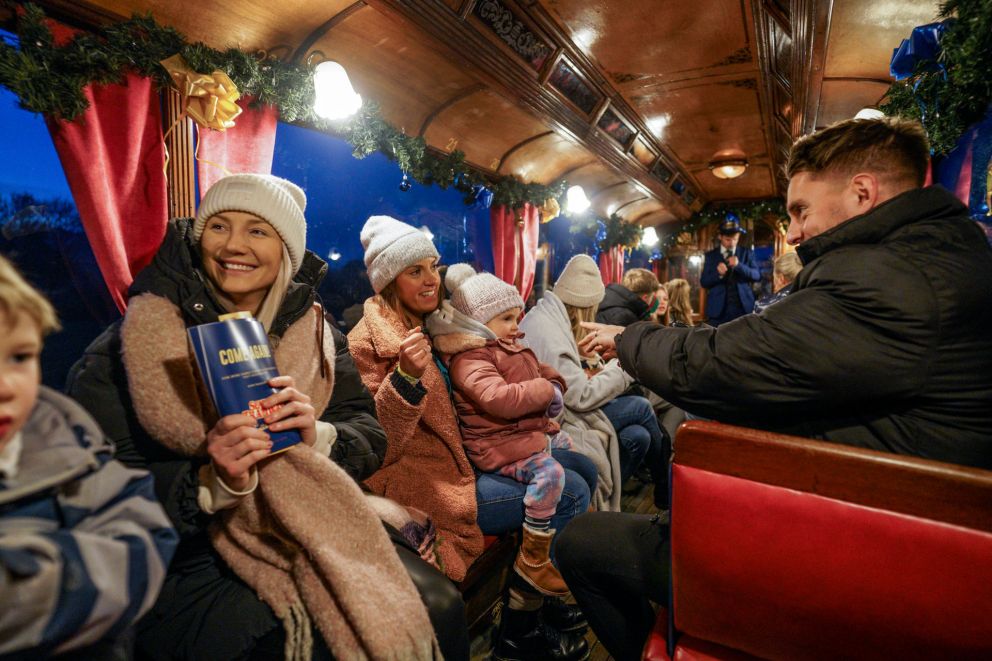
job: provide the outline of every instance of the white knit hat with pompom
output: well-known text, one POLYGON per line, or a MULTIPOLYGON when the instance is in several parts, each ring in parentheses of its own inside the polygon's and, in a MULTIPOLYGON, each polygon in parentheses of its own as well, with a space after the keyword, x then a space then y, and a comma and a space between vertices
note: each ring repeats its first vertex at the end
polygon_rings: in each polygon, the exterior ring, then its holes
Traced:
POLYGON ((476 273, 472 266, 463 263, 449 266, 445 278, 445 284, 451 295, 451 305, 460 312, 483 324, 485 324, 503 312, 517 307, 523 310, 525 303, 516 288, 489 273, 476 273))

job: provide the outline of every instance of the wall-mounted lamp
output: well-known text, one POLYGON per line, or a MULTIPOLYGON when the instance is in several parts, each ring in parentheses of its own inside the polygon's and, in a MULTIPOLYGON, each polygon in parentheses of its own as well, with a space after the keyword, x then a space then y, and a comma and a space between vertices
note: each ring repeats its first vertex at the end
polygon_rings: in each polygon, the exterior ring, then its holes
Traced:
POLYGON ((422 225, 420 230, 429 240, 433 241, 434 235, 426 225, 422 225))
POLYGON ((576 185, 571 187, 567 190, 566 199, 566 206, 568 214, 580 214, 587 210, 591 204, 584 191, 583 186, 576 185))
POLYGON ((691 266, 697 267, 701 264, 703 260, 702 256, 696 254, 692 254, 694 255, 689 256, 688 260, 691 266))
MULTIPOLYGON (((313 70, 315 95, 314 102, 314 111, 319 117, 329 120, 339 120, 351 116, 362 107, 362 97, 355 91, 345 70, 341 64, 331 60, 323 60, 313 70)), ((323 52, 315 51, 307 59, 308 66, 314 57, 319 54, 323 58, 323 52)))
POLYGON ((748 166, 748 162, 746 158, 726 158, 709 161, 709 167, 713 175, 720 179, 732 179, 741 176, 746 170, 748 166))
POLYGON ((880 119, 885 117, 885 114, 877 108, 869 107, 865 107, 857 112, 854 118, 857 119, 880 119))
POLYGON ((328 254, 328 258, 332 261, 338 261, 342 256, 340 252, 336 248, 332 248, 328 254))
POLYGON ((652 247, 658 244, 660 240, 654 227, 649 226, 643 230, 640 244, 646 247, 652 247))

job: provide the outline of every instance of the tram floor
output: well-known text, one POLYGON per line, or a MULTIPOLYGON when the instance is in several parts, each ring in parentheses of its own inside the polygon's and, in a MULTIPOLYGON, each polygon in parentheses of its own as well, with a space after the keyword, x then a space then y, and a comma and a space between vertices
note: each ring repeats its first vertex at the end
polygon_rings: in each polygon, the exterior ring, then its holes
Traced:
MULTIPOLYGON (((621 501, 621 511, 643 514, 651 514, 658 512, 653 503, 654 485, 642 482, 633 476, 624 485, 621 501)), ((489 661, 491 654, 493 640, 495 633, 495 625, 487 628, 478 633, 471 641, 471 661, 489 661)), ((613 661, 613 657, 605 650, 591 630, 585 635, 591 651, 587 661, 613 661)))

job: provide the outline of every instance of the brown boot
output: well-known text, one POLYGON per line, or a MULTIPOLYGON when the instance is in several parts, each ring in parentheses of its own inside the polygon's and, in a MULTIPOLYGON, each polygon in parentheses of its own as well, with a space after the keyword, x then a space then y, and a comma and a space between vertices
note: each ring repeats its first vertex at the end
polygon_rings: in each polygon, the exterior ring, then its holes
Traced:
POLYGON ((549 556, 551 542, 555 531, 551 530, 544 532, 532 529, 524 525, 523 530, 523 540, 518 554, 514 564, 514 570, 526 581, 541 593, 551 596, 568 596, 569 591, 561 575, 551 562, 549 556))

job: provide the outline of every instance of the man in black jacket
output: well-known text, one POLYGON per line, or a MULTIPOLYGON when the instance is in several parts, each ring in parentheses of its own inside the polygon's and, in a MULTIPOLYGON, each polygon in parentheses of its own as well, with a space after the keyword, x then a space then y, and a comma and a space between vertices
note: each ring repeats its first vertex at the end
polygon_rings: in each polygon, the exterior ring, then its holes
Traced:
MULTIPOLYGON (((888 118, 844 121, 800 139, 792 148, 788 166, 789 239, 805 264, 790 295, 760 315, 745 316, 716 328, 664 328, 640 323, 625 329, 594 324, 586 346, 617 350, 623 368, 647 386, 691 412, 729 422, 822 438, 829 441, 992 469, 992 252, 984 235, 954 196, 939 186, 923 187, 929 156, 926 137, 919 123, 888 118)), ((590 513, 574 519, 557 540, 557 564, 600 641, 616 658, 637 658, 655 619, 648 600, 662 601, 667 593, 667 525, 654 525, 648 517, 615 513, 590 513), (610 540, 607 548, 587 540, 610 540)))
POLYGON ((627 326, 638 321, 648 320, 650 315, 657 311, 660 301, 658 292, 660 287, 658 279, 651 271, 641 268, 633 268, 625 272, 621 283, 614 283, 607 286, 604 297, 597 310, 596 321, 600 323, 627 326))
MULTIPOLYGON (((740 318, 717 329, 665 329, 645 324, 632 325, 618 338, 617 349, 623 367, 641 383, 692 413, 738 424, 777 430, 863 447, 992 469, 992 252, 985 237, 956 198, 940 186, 923 187, 929 154, 925 135, 918 123, 895 119, 845 121, 797 141, 788 163, 788 210, 791 221, 787 237, 805 264, 791 295, 764 313, 740 318)), ((615 329, 601 328, 589 340, 590 344, 612 345, 615 329)))

